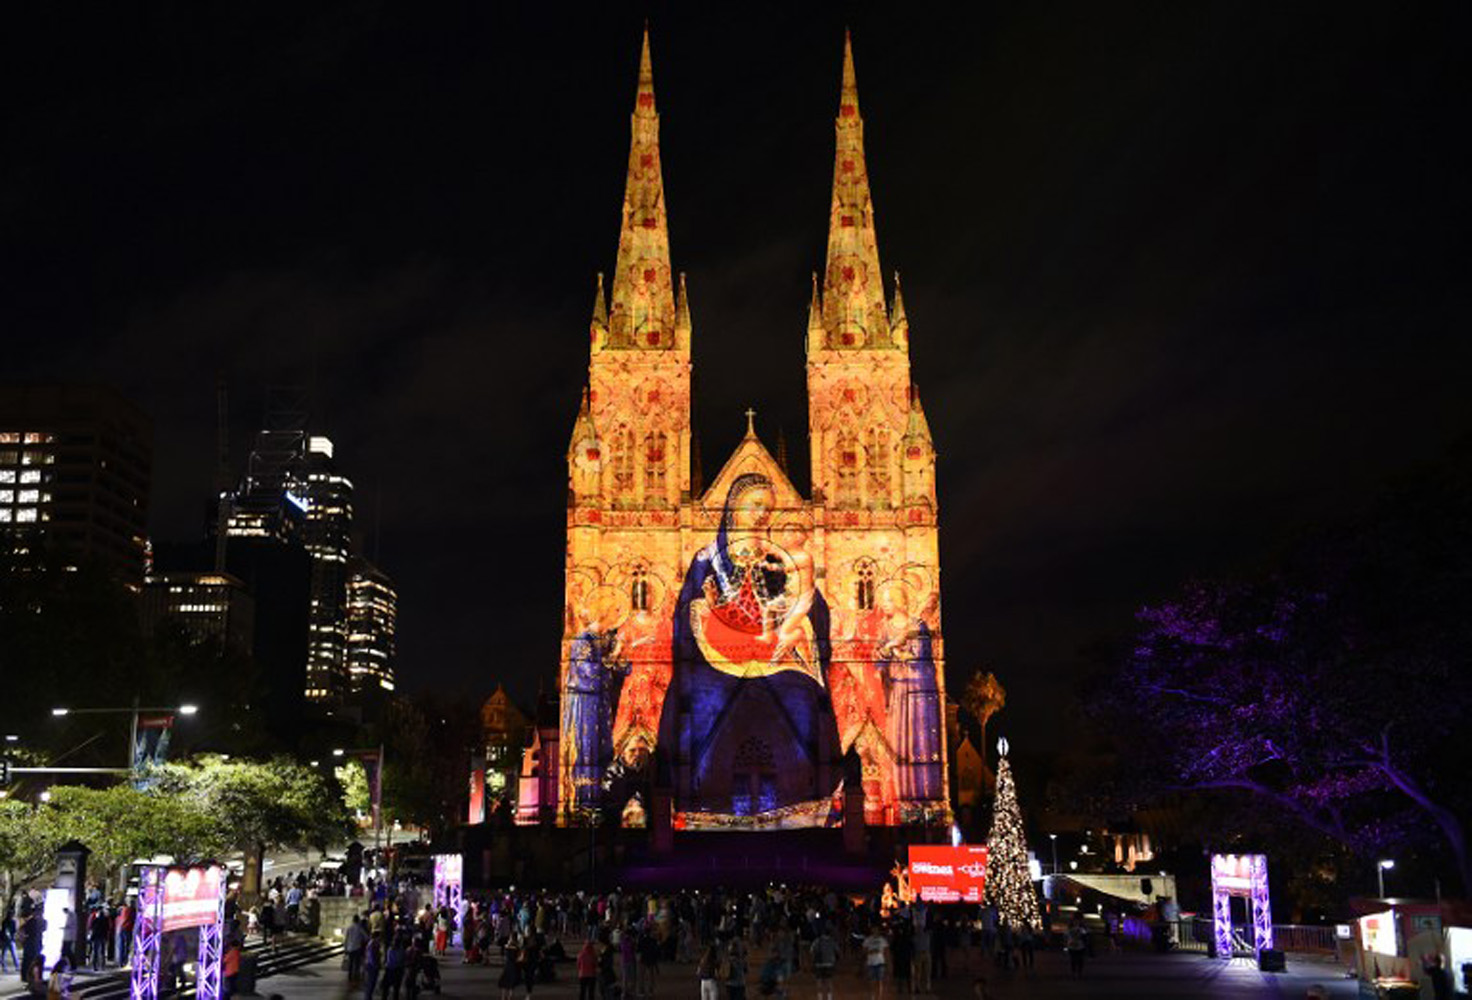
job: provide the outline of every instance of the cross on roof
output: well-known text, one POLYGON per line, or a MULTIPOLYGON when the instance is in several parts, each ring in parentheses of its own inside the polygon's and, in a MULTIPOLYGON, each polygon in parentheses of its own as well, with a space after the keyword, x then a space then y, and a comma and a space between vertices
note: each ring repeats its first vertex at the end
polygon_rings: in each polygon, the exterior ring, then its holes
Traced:
POLYGON ((754 427, 754 417, 756 412, 753 408, 748 407, 745 412, 748 424, 746 432, 748 436, 755 436, 754 427))

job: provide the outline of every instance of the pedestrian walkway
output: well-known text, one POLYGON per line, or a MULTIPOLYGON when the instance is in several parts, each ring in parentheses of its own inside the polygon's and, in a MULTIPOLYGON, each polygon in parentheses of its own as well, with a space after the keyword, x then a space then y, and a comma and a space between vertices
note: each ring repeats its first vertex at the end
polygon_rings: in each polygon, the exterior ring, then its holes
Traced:
MULTIPOLYGON (((1043 1000, 1079 998, 1178 1000, 1246 1000, 1253 998, 1302 999, 1311 985, 1323 985, 1334 1000, 1357 997, 1357 986, 1332 965, 1290 959, 1287 974, 1260 973, 1251 963, 1210 960, 1201 955, 1130 952, 1103 957, 1087 962, 1083 979, 1070 979, 1065 958, 1059 952, 1041 952, 1033 972, 999 973, 989 961, 975 965, 998 1000, 1043 1000)), ((287 1000, 364 1000, 360 990, 349 990, 340 960, 320 963, 281 974, 261 984, 262 994, 278 993, 287 1000)), ((496 997, 500 965, 467 967, 454 952, 441 965, 445 999, 496 997)), ((693 1000, 699 996, 693 965, 663 965, 653 1000, 693 1000)), ((932 996, 942 1000, 973 1000, 973 976, 963 956, 957 955, 947 979, 936 983, 932 996)), ((860 976, 856 960, 850 957, 840 966, 834 989, 835 1000, 868 1000, 868 985, 860 976)), ((536 999, 577 997, 577 983, 570 962, 558 965, 559 981, 535 986, 536 999)), ((788 1000, 811 1000, 816 996, 810 971, 799 972, 787 989, 788 1000)), ((754 975, 748 982, 747 997, 759 1000, 760 994, 754 975)), ((885 984, 884 1000, 902 1000, 891 982, 885 984)))

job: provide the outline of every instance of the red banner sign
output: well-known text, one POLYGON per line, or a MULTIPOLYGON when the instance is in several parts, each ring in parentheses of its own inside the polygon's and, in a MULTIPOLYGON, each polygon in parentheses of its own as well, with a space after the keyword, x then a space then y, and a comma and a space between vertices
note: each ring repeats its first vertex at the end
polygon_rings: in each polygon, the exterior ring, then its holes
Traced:
POLYGON ((909 845, 909 886, 917 899, 936 903, 955 902, 981 903, 986 875, 987 851, 986 845, 909 845))
POLYGON ((221 892, 221 881, 224 870, 218 866, 205 868, 171 869, 166 873, 163 886, 162 929, 164 933, 183 928, 212 925, 218 922, 221 892))

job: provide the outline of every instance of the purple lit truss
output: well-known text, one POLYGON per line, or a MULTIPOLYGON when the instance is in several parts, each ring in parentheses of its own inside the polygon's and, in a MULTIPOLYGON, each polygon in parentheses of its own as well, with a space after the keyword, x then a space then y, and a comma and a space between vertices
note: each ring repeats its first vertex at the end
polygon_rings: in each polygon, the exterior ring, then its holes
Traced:
MULTIPOLYGON (((162 967, 161 957, 165 923, 165 886, 169 876, 169 867, 160 865, 139 865, 139 890, 135 923, 130 993, 131 1000, 157 1000, 160 994, 162 967)), ((187 918, 183 926, 199 925, 199 938, 196 989, 197 1000, 223 1000, 223 984, 222 977, 225 925, 224 915, 228 872, 221 868, 218 879, 218 896, 213 905, 213 919, 202 923, 187 918)))
POLYGON ((457 854, 434 854, 434 899, 436 910, 442 907, 448 907, 452 913, 458 915, 462 898, 463 876, 463 855, 457 854))
POLYGON ((152 865, 140 867, 136 917, 135 921, 130 994, 133 1000, 156 1000, 159 993, 164 868, 152 865))
POLYGON ((1211 859, 1214 929, 1217 956, 1230 959, 1235 951, 1230 899, 1237 897, 1249 900, 1253 933, 1253 953, 1258 954, 1273 947, 1273 932, 1269 896, 1266 856, 1261 854, 1239 855, 1214 854, 1211 859))
POLYGON ((228 877, 228 870, 221 870, 218 882, 219 888, 216 917, 213 923, 200 926, 199 933, 196 996, 197 1000, 223 1000, 223 959, 225 944, 225 907, 228 877))

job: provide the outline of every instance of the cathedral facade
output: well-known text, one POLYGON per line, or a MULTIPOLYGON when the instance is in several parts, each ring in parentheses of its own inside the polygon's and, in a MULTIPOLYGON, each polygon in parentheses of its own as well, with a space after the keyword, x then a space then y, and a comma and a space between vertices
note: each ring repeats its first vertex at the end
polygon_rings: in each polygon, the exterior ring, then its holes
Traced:
POLYGON ((887 302, 880 268, 851 46, 845 42, 826 268, 815 281, 806 323, 811 495, 804 498, 755 434, 748 411, 746 436, 708 486, 692 478, 691 350, 694 328, 683 275, 672 271, 648 33, 640 62, 616 269, 608 288, 599 277, 590 327, 590 368, 569 447, 565 618, 559 679, 558 820, 569 825, 610 818, 640 826, 662 795, 674 829, 775 829, 838 824, 846 798, 861 791, 865 820, 875 824, 934 823, 948 818, 934 447, 908 361, 909 329, 897 278, 887 302))

